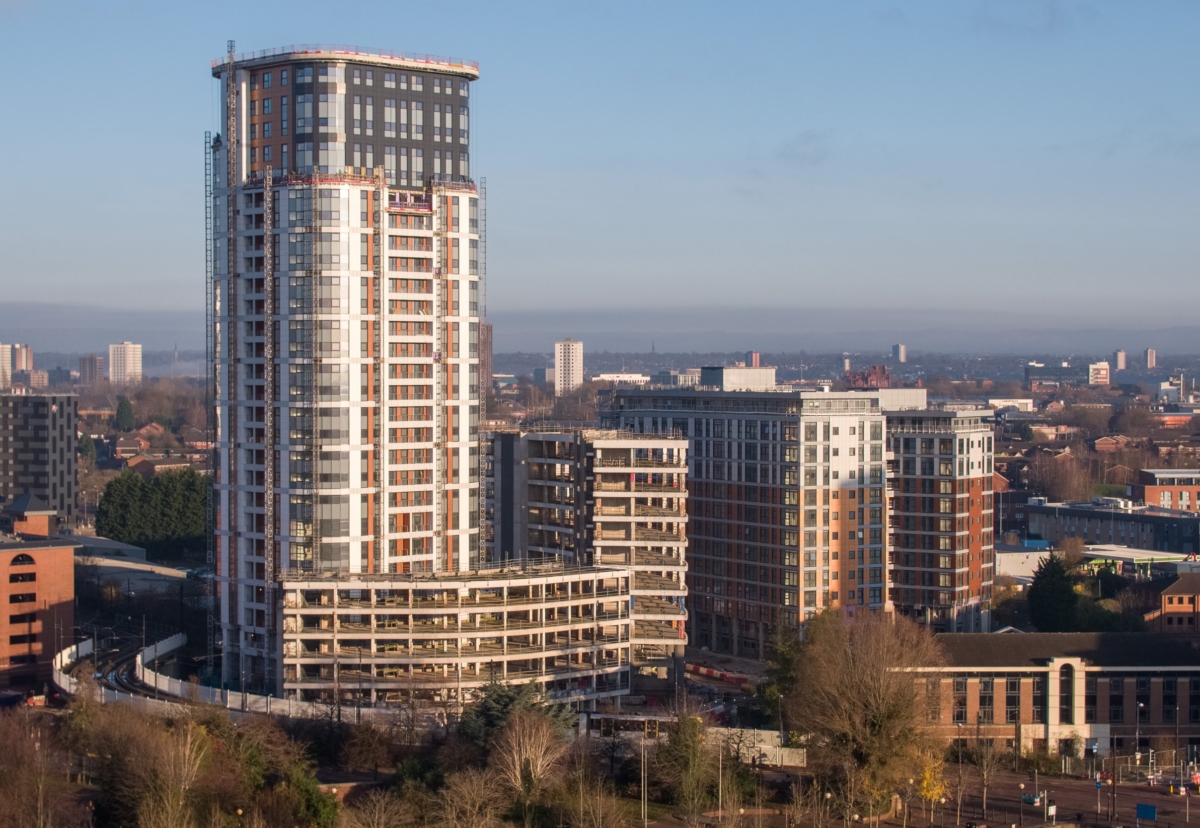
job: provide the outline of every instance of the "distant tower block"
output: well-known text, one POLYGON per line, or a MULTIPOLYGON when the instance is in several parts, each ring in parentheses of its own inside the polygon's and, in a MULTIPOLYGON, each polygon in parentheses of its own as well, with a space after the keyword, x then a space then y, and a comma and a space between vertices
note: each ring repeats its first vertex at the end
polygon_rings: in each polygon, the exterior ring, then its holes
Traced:
POLYGON ((1145 349, 1145 367, 1148 369, 1155 369, 1157 365, 1156 349, 1150 348, 1145 349))
POLYGON ((1113 369, 1116 371, 1122 371, 1127 369, 1127 353, 1123 350, 1118 349, 1114 352, 1113 365, 1113 369))
POLYGON ((894 344, 892 350, 893 359, 900 363, 906 363, 907 357, 906 346, 903 344, 894 344))
POLYGON ((561 396, 567 394, 579 387, 583 381, 583 342, 567 339, 555 343, 555 366, 554 370, 555 386, 555 396, 561 396))
POLYGON ((748 351, 745 355, 745 363, 746 367, 761 367, 761 356, 760 352, 754 351, 748 351))
POLYGON ((851 360, 848 356, 843 359, 843 370, 845 374, 849 374, 851 371, 851 360))

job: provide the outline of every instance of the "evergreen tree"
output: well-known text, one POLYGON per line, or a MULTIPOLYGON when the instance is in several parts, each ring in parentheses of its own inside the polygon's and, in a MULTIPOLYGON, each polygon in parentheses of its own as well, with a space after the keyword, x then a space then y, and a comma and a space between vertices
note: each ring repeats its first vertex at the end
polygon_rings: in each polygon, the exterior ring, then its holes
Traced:
POLYGON ((577 723, 578 714, 563 705, 543 705, 537 685, 533 683, 514 685, 502 684, 494 679, 481 689, 478 699, 464 711, 458 727, 461 736, 487 749, 516 713, 526 710, 535 710, 548 716, 558 733, 564 734, 577 723))
POLYGON ((798 675, 802 646, 797 630, 783 625, 778 625, 767 649, 764 663, 767 680, 758 686, 758 692, 772 717, 781 723, 785 697, 796 690, 798 683, 798 675))
POLYGON ((144 546, 151 555, 177 556, 181 552, 202 548, 206 532, 208 480, 192 469, 158 474, 147 483, 135 472, 127 471, 107 485, 97 509, 96 528, 98 534, 123 542, 144 546))
POLYGON ((79 440, 77 446, 77 452, 79 457, 84 463, 88 467, 94 466, 96 459, 96 451, 94 442, 89 434, 85 433, 79 440))
POLYGON ((134 413, 131 402, 125 397, 121 397, 116 411, 115 422, 115 427, 118 432, 122 433, 126 433, 134 430, 135 426, 134 413))
POLYGON ((1078 598, 1065 566, 1059 556, 1052 554, 1039 564, 1029 590, 1028 601, 1030 619, 1039 632, 1063 632, 1071 629, 1078 598))
POLYGON ((96 533, 126 543, 139 544, 145 541, 150 529, 147 518, 145 485, 143 479, 135 472, 128 470, 108 483, 97 507, 96 516, 96 533))

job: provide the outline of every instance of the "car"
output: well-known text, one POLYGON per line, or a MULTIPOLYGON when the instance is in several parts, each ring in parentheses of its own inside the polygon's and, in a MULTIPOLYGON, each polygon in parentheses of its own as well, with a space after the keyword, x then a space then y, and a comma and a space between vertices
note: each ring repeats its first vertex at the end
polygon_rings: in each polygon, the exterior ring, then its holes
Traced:
POLYGON ((965 828, 987 828, 986 824, 982 823, 972 822, 974 821, 969 821, 965 823, 965 828))
POLYGON ((1021 798, 1023 803, 1027 805, 1040 805, 1042 801, 1040 795, 1030 794, 1023 794, 1021 798))

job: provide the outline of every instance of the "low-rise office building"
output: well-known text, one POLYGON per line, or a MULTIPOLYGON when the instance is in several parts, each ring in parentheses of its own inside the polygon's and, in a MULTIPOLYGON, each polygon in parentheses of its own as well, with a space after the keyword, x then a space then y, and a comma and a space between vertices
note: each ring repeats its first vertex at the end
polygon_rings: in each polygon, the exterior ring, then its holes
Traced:
POLYGON ((978 738, 991 740, 996 748, 1066 755, 1133 754, 1136 750, 1165 750, 1200 745, 1200 664, 1189 642, 1149 633, 1016 633, 1012 634, 949 634, 936 637, 946 653, 946 666, 922 671, 919 692, 925 697, 927 723, 949 743, 959 738, 969 746, 978 738))
POLYGON ((1100 498, 1090 503, 1051 503, 1042 498, 1033 498, 1026 507, 1029 537, 1057 543, 1068 538, 1079 538, 1088 544, 1111 544, 1164 552, 1191 554, 1200 550, 1200 513, 1168 509, 1157 506, 1136 506, 1128 499, 1100 498))
POLYGON ((51 679, 52 661, 61 644, 73 642, 74 618, 74 553, 77 543, 57 539, 22 541, 8 539, 0 541, 0 603, 5 608, 0 615, 0 687, 39 689, 51 679))
POLYGON ((1130 499, 1136 504, 1155 505, 1168 509, 1178 509, 1184 511, 1193 511, 1200 510, 1200 469, 1142 469, 1137 472, 1137 481, 1128 487, 1130 499))

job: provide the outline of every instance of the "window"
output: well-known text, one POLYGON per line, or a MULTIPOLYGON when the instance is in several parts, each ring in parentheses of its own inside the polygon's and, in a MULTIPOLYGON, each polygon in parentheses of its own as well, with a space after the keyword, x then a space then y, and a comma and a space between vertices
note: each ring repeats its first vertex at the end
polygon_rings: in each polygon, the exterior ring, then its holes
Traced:
POLYGON ((926 681, 926 702, 927 720, 933 722, 940 720, 940 679, 936 678, 928 678, 926 681))
POLYGON ((1020 689, 1021 679, 1018 677, 1010 677, 1005 680, 1006 684, 1006 712, 1005 723, 1019 723, 1020 719, 1020 689))
POLYGON ((272 84, 272 72, 264 72, 262 78, 262 86, 264 89, 271 88, 272 84))
POLYGON ((299 132, 311 132, 313 127, 313 94, 296 95, 296 130, 299 132))
POLYGON ((396 88, 396 77, 395 73, 384 73, 384 88, 396 88))
POLYGON ((1060 704, 1059 719, 1061 724, 1074 724, 1074 670, 1071 665, 1067 664, 1061 667, 1059 673, 1059 694, 1060 704))
POLYGON ((287 85, 288 81, 288 72, 286 69, 281 71, 280 75, 280 79, 281 85, 287 85))
POLYGON ((994 722, 994 686, 995 680, 990 677, 981 677, 979 680, 979 722, 989 724, 994 722))
POLYGON ((11 645, 24 644, 31 644, 37 642, 37 634, 20 634, 16 635, 10 635, 9 639, 11 645))
POLYGON ((289 123, 288 114, 288 100, 287 96, 283 96, 280 98, 281 106, 281 120, 280 122, 282 135, 287 135, 289 123))
POLYGON ((964 678, 955 678, 953 681, 953 721, 956 723, 965 723, 966 719, 967 691, 967 680, 964 678))
POLYGON ((10 562, 10 566, 21 566, 34 565, 35 561, 30 555, 22 553, 15 556, 10 562))
POLYGON ((30 654, 25 655, 11 656, 9 659, 9 665, 21 665, 36 664, 36 655, 30 654))
POLYGON ((396 131, 396 101, 393 99, 385 99, 384 108, 384 133, 385 137, 395 137, 396 131))
POLYGON ((28 624, 35 623, 37 619, 37 615, 34 611, 28 613, 14 614, 9 616, 9 624, 28 624))
POLYGON ((354 69, 352 75, 352 80, 353 84, 357 85, 361 84, 361 69, 354 69))
POLYGON ((10 604, 32 603, 36 603, 36 593, 17 593, 15 594, 10 594, 9 601, 10 604))
POLYGON ((386 146, 384 149, 384 165, 386 178, 389 184, 396 184, 396 148, 392 146, 386 146))
POLYGON ((9 577, 9 583, 24 583, 36 581, 36 572, 21 572, 19 573, 11 573, 9 577))

